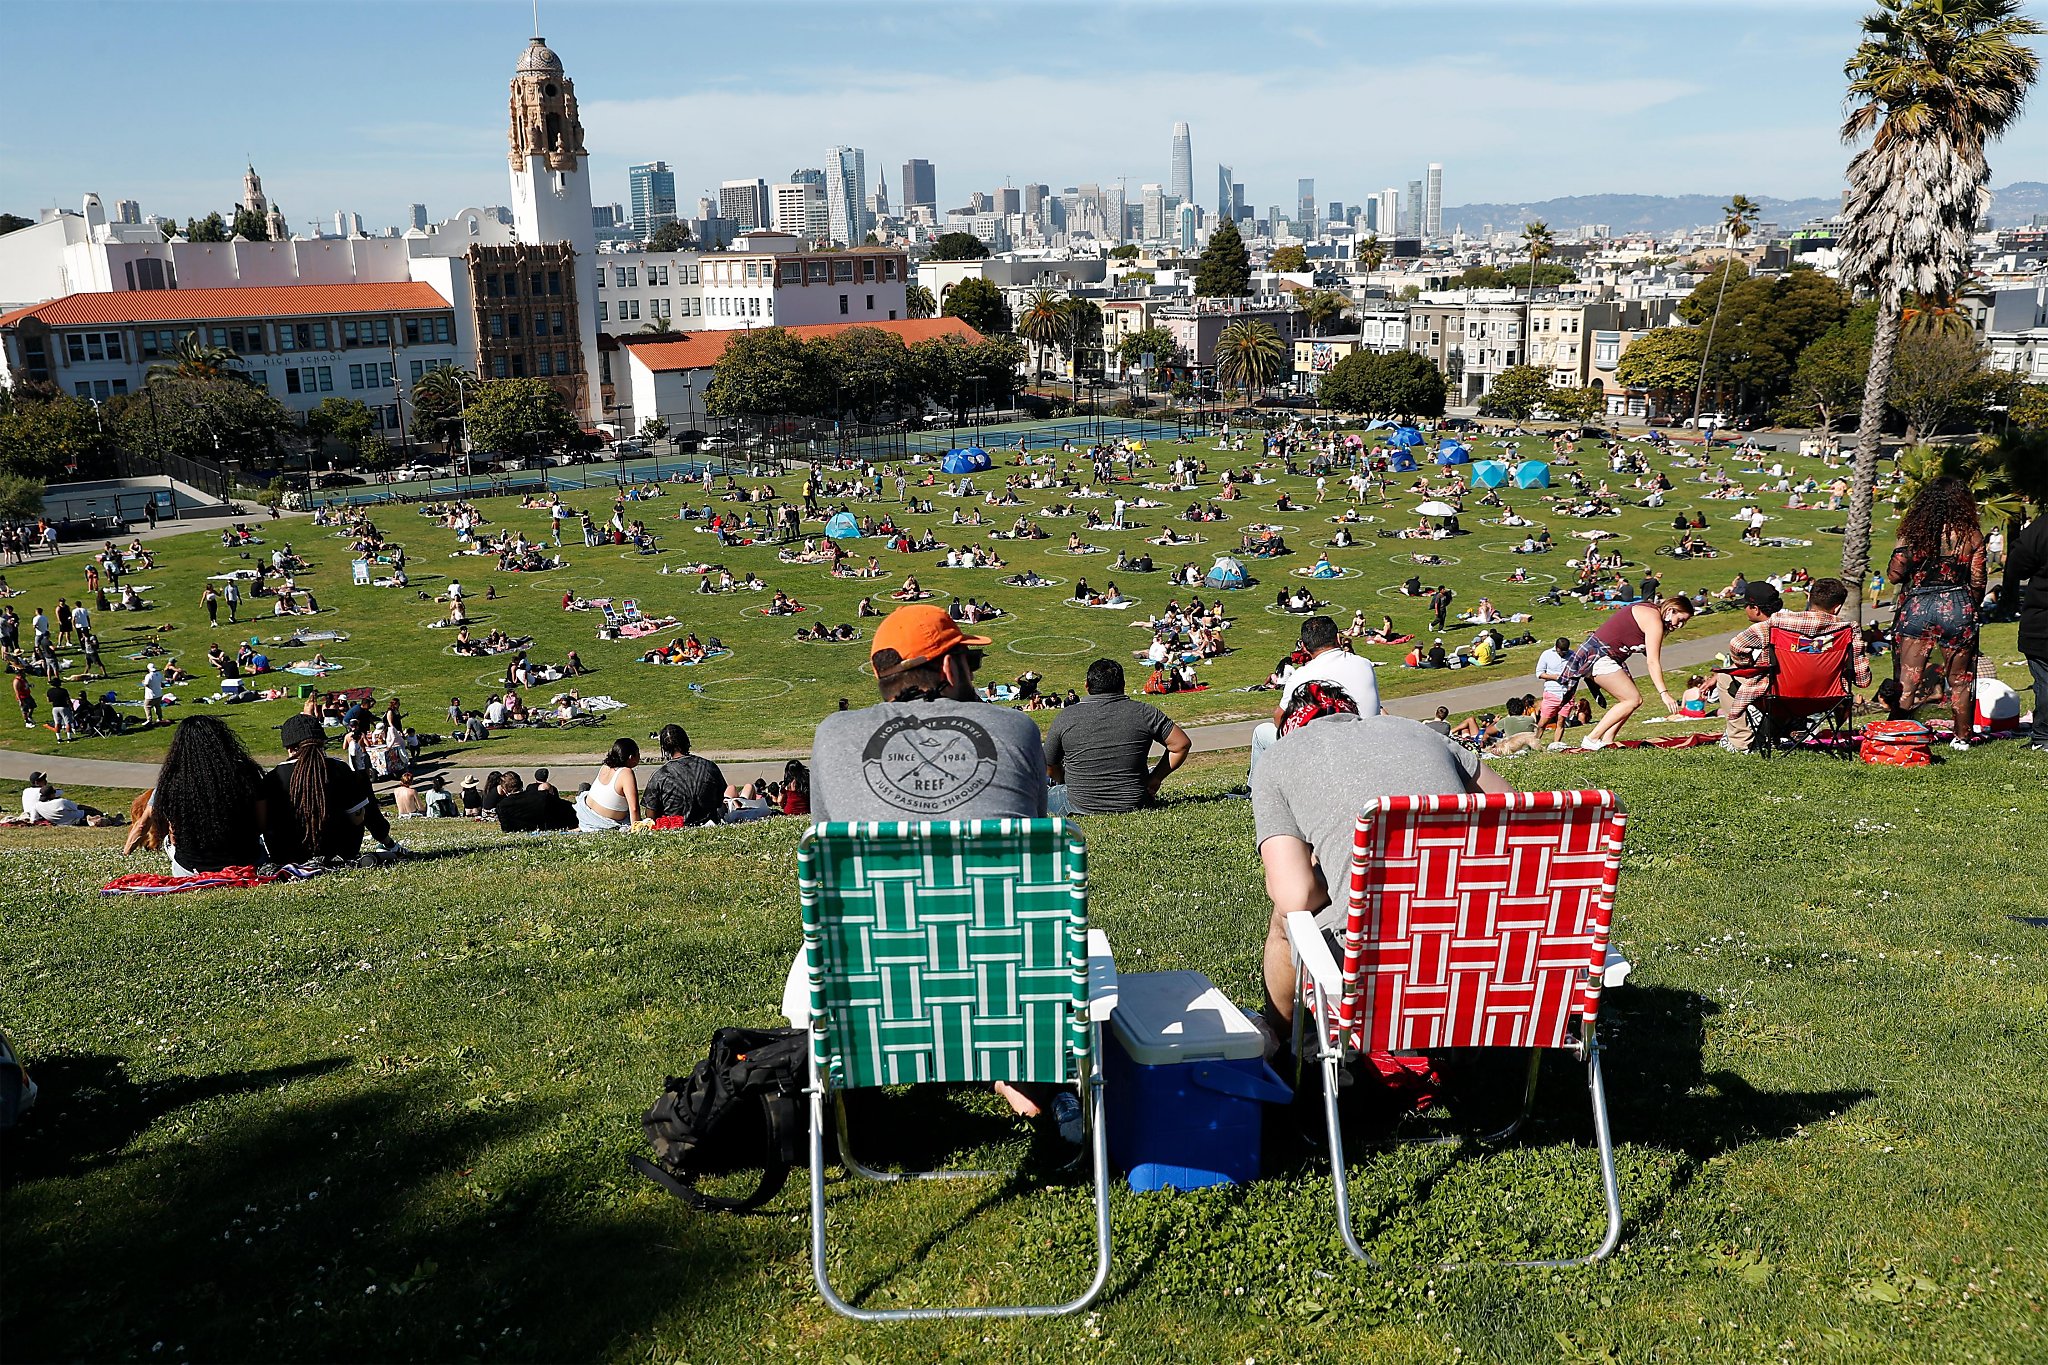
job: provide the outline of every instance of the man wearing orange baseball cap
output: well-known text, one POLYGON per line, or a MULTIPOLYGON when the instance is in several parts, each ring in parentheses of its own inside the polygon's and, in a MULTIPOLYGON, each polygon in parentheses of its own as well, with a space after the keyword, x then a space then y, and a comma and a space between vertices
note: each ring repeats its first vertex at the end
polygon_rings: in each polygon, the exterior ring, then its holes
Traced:
POLYGON ((928 820, 1044 816, 1047 796, 1046 766, 1039 726, 1022 712, 982 702, 972 680, 988 638, 964 634, 943 608, 926 604, 901 606, 878 625, 869 654, 881 696, 878 706, 828 715, 818 726, 813 746, 812 813, 813 820, 928 820))

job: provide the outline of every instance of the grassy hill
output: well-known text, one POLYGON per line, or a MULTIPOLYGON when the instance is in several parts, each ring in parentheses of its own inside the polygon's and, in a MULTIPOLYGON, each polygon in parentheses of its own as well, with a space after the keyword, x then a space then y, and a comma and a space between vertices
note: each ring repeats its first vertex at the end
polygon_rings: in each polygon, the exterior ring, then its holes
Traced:
MULTIPOLYGON (((796 644, 797 625, 853 622, 859 598, 872 593, 882 607, 907 573, 938 594, 991 600, 1011 615, 996 624, 984 681, 1008 681, 1032 667, 1053 687, 1080 689, 1088 661, 1105 654, 1125 660, 1135 688, 1146 633, 1132 624, 1169 600, 1217 593, 1168 587, 1165 570, 1235 550, 1244 526, 1266 518, 1284 527, 1293 555, 1249 563, 1258 585, 1224 597, 1236 623, 1226 636, 1233 652, 1201 670, 1210 690, 1165 699, 1165 708, 1184 723, 1266 713, 1269 699, 1237 690, 1261 681, 1294 643, 1299 621, 1272 605, 1281 589, 1299 587, 1345 505, 1340 479, 1318 507, 1312 478, 1285 475, 1274 461, 1222 524, 1179 520, 1193 496, 1126 486, 1167 506, 1129 514, 1142 528, 1084 533, 1103 553, 1073 557, 1064 546, 1082 518, 1043 518, 1048 541, 988 541, 988 532, 1070 496, 1061 490, 1023 491, 1019 507, 992 507, 927 488, 936 513, 903 516, 891 482, 884 499, 851 504, 956 544, 994 544, 1011 570, 943 570, 935 554, 895 555, 871 540, 847 542, 861 560, 876 553, 889 577, 877 582, 831 578, 822 565, 783 565, 769 544, 726 550, 676 516, 686 497, 702 506, 702 491, 667 484, 663 496, 627 505, 660 539, 662 554, 583 547, 572 533, 563 570, 504 575, 490 559, 455 557, 456 535, 410 504, 377 509, 384 535, 406 547, 415 588, 350 587, 348 541, 302 520, 261 524, 268 543, 244 553, 203 534, 151 541, 159 567, 134 576, 157 607, 143 614, 105 613, 97 621, 112 679, 91 689, 139 698, 141 641, 154 635, 199 680, 170 711, 175 719, 216 686, 204 652, 215 637, 231 645, 237 630, 208 631, 199 599, 204 583, 287 541, 316 566, 299 580, 319 597, 320 615, 290 620, 244 614, 243 637, 280 638, 296 623, 348 632, 348 641, 314 646, 265 645, 280 665, 321 653, 342 669, 317 684, 397 693, 422 733, 445 732, 449 697, 479 708, 508 660, 456 657, 436 596, 457 576, 468 593, 476 630, 534 637, 533 659, 558 662, 571 647, 597 672, 580 681, 585 695, 610 694, 628 705, 599 730, 513 730, 474 755, 599 751, 613 733, 644 736, 670 720, 686 724, 700 749, 716 752, 803 752, 815 722, 845 696, 859 705, 873 694, 864 645, 796 644), (650 642, 600 642, 598 613, 561 611, 563 593, 636 599, 650 614, 675 614, 684 628, 724 642, 732 656, 700 667, 660 667, 633 662, 650 642), (766 594, 697 595, 698 575, 660 571, 706 560, 757 576, 815 609, 795 619, 762 617, 766 594), (1078 578, 1100 589, 1112 580, 1140 605, 1128 612, 1081 608, 1068 601, 1078 578), (1144 576, 1114 570, 1116 552, 1150 553, 1162 571, 1144 576), (1059 580, 1052 588, 1003 587, 996 580, 1022 566, 1059 580), (1168 524, 1204 540, 1178 549, 1146 544, 1168 524), (955 528, 950 518, 979 511, 992 525, 955 528), (1301 510, 1272 510, 1283 491, 1301 510)), ((1497 513, 1469 503, 1465 536, 1438 543, 1383 538, 1376 533, 1415 526, 1420 496, 1399 492, 1390 505, 1364 504, 1355 547, 1328 551, 1346 578, 1312 583, 1342 624, 1356 611, 1429 639, 1427 606, 1397 592, 1410 574, 1456 591, 1454 616, 1488 595, 1502 612, 1528 612, 1539 646, 1511 650, 1495 671, 1503 697, 1535 688, 1529 673, 1539 649, 1560 634, 1579 638, 1601 619, 1598 611, 1535 602, 1557 580, 1570 580, 1569 549, 1534 557, 1508 554, 1524 531, 1485 523, 1497 513), (1415 552, 1440 554, 1442 566, 1415 565, 1415 552), (1505 581, 1520 566, 1531 582, 1505 581)), ((1584 522, 1556 515, 1544 491, 1509 491, 1508 504, 1573 548, 1579 531, 1609 532, 1630 560, 1631 582, 1649 570, 1687 591, 1804 566, 1819 576, 1838 563, 1840 512, 1783 510, 1785 494, 1757 494, 1774 518, 1768 532, 1812 543, 1779 549, 1743 547, 1730 520, 1739 502, 1698 499, 1701 471, 1656 455, 1677 486, 1662 510, 1628 506, 1620 516, 1584 522), (1654 553, 1676 540, 1670 524, 1678 509, 1704 511, 1721 558, 1681 562, 1654 553)), ((74 553, 5 570, 24 621, 62 595, 79 601, 87 557, 74 553)), ((258 753, 274 751, 276 727, 297 705, 287 699, 221 708, 258 753)), ((134 733, 66 745, 78 757, 150 758, 162 752, 161 736, 134 733)), ((490 525, 545 538, 547 513, 503 497, 479 502, 490 525)), ((1481 674, 1408 670, 1382 667, 1381 692, 1392 696, 1478 680, 1481 674)), ((1221 469, 1258 462, 1205 441, 1189 447, 1155 443, 1157 461, 1188 453, 1210 461, 1201 496, 1214 497, 1221 469)), ((8 747, 54 750, 54 734, 17 728, 0 733, 8 747)), ((1678 638, 1728 636, 1741 619, 1713 615, 1678 638)), ((609 517, 609 492, 569 493, 567 505, 609 517)), ((1765 481, 1751 468, 1721 456, 1714 462, 1756 489, 1765 481)), ((1787 455, 1797 474, 1829 479, 1841 472, 1787 455)), ((1364 655, 1393 666, 1406 647, 1366 647, 1364 655)), ((1610 476, 1590 450, 1582 469, 1595 486, 1610 476)), ((987 491, 1018 470, 1006 463, 978 481, 987 491)), ((1453 620, 1444 633, 1448 646, 1474 637, 1453 620)), ((1548 455, 1546 438, 1521 440, 1525 454, 1548 455)), ((772 481, 784 498, 797 498, 799 479, 772 481)), ((1502 455, 1501 443, 1482 440, 1474 455, 1502 455)), ((1076 502, 1109 519, 1108 501, 1076 502)), ((1160 481, 1161 469, 1140 466, 1139 480, 1160 481)), ((294 687, 314 681, 284 673, 274 680, 294 687)), ((1879 557, 1888 550, 1888 523, 1881 522, 1879 557)))
MULTIPOLYGON (((1612 1262, 1574 1272, 1437 1271, 1436 1257, 1564 1253, 1595 1240, 1599 1202, 1577 1069, 1555 1064, 1527 1139, 1491 1155, 1438 1146, 1356 1155, 1363 1217, 1386 1268, 1356 1266, 1336 1242, 1326 1170, 1312 1160, 1245 1189, 1115 1197, 1115 1272, 1096 1312, 1063 1322, 874 1328, 838 1320, 811 1290, 802 1182, 753 1218, 695 1215, 626 1170, 644 1108, 721 1023, 770 1023, 797 929, 792 820, 669 836, 521 838, 450 821, 405 830, 424 856, 389 872, 337 874, 297 886, 141 900, 100 900, 96 886, 122 870, 117 830, 10 834, 6 1025, 46 1091, 40 1112, 6 1147, 0 1324, 13 1359, 1007 1360, 2018 1361, 2047 1357, 2048 1209, 2040 1081, 2048 1062, 2038 857, 2044 810, 2040 757, 2002 744, 1927 770, 1893 771, 1814 759, 1748 762, 1714 752, 1539 756, 1509 770, 1523 787, 1612 784, 1632 812, 1616 933, 1638 970, 1602 1011, 1628 1228, 1612 1262)), ((1200 760, 1161 810, 1089 822, 1094 922, 1110 933, 1125 971, 1198 968, 1252 1005, 1266 910, 1235 760, 1200 760)), ((867 1303, 1071 1292, 1090 1240, 1084 1191, 981 1184, 861 1191, 833 1181, 840 1282, 867 1303)), ((979 1100, 949 1129, 940 1102, 912 1096, 874 1116, 884 1153, 928 1156, 954 1132, 967 1159, 1015 1152, 1014 1128, 979 1100)))

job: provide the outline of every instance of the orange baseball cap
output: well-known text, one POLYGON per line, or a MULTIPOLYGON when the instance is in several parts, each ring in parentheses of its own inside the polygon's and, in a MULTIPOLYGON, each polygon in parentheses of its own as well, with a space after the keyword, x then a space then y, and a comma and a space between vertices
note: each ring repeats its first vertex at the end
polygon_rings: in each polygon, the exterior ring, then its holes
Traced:
POLYGON ((965 635, 944 609, 930 605, 907 605, 897 609, 882 621, 876 630, 871 645, 870 658, 883 649, 895 650, 901 661, 886 672, 877 669, 877 678, 888 678, 909 669, 933 664, 955 648, 988 646, 992 642, 989 638, 965 635))

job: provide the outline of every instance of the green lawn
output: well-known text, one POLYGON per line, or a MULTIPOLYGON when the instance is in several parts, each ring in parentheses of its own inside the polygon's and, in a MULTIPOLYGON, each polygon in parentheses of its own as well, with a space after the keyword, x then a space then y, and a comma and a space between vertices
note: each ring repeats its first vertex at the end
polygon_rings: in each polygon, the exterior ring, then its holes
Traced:
MULTIPOLYGON (((794 643, 796 624, 850 622, 862 593, 885 593, 911 571, 930 589, 991 600, 1013 615, 989 630, 996 640, 983 680, 1004 681, 1035 667, 1056 687, 1080 689, 1087 662, 1103 654, 1124 659, 1138 682, 1136 652, 1148 639, 1131 622, 1187 590, 1169 590, 1164 577, 1115 573, 1115 551, 1150 552, 1162 569, 1235 549, 1243 525, 1267 517, 1286 527, 1295 555, 1252 565, 1259 586, 1227 597, 1238 623, 1226 637, 1234 652, 1203 670, 1211 690, 1165 699, 1166 709, 1183 721, 1245 717, 1268 710, 1261 697, 1233 690, 1260 681, 1293 643, 1298 622, 1270 605, 1313 561, 1342 501, 1282 514, 1271 510, 1278 491, 1312 505, 1313 480, 1286 476, 1229 506, 1233 522, 1192 527, 1177 518, 1190 496, 1147 492, 1168 506, 1132 514, 1145 528, 1087 533, 1107 553, 1074 558, 1063 547, 1080 518, 1044 520, 1050 541, 995 542, 1012 570, 939 570, 932 555, 894 555, 873 542, 849 543, 863 557, 873 550, 893 576, 881 584, 832 579, 821 566, 784 566, 769 545, 716 553, 712 538, 675 519, 680 493, 633 505, 666 547, 660 556, 570 544, 567 569, 532 575, 495 574, 493 560, 449 559, 455 536, 406 505, 377 513, 386 534, 406 546, 419 590, 438 595, 455 573, 470 594, 476 629, 535 636, 534 658, 557 661, 571 647, 598 671, 582 687, 629 703, 598 731, 509 731, 478 752, 591 752, 614 732, 644 736, 672 719, 687 725, 700 749, 722 753, 803 751, 816 721, 845 697, 860 705, 873 695, 864 646, 794 643), (558 610, 563 591, 628 598, 734 650, 732 657, 694 669, 636 664, 640 644, 595 640, 598 616, 558 610), (696 576, 659 574, 665 564, 718 560, 817 607, 796 620, 760 616, 764 595, 695 596, 696 576), (1132 612, 1079 609, 1065 601, 1079 577, 1100 589, 1110 579, 1142 605, 1132 612), (1062 588, 1003 588, 996 580, 1022 566, 1066 581, 1062 588), (1182 550, 1144 544, 1168 522, 1208 538, 1182 550)), ((262 524, 265 537, 289 540, 318 567, 304 578, 324 607, 311 626, 349 631, 349 641, 320 648, 344 669, 323 683, 398 693, 424 733, 442 731, 450 695, 479 706, 506 660, 454 657, 451 632, 424 628, 446 612, 411 591, 350 587, 347 543, 304 521, 262 524)), ((1330 554, 1353 578, 1317 584, 1342 624, 1355 608, 1427 637, 1427 608, 1395 592, 1410 572, 1453 586, 1460 611, 1489 594, 1501 611, 1534 611, 1537 640, 1583 635, 1600 617, 1576 606, 1531 608, 1550 576, 1568 577, 1564 551, 1532 558, 1507 554, 1523 532, 1482 524, 1493 512, 1473 504, 1464 522, 1475 534, 1432 544, 1375 538, 1374 531, 1413 525, 1419 497, 1399 495, 1390 508, 1365 507, 1386 521, 1353 529, 1362 543, 1330 554), (1430 569, 1404 561, 1417 548, 1459 561, 1430 569), (1524 565, 1538 581, 1514 586, 1499 580, 1524 565)), ((1729 519, 1737 503, 1693 499, 1695 470, 1677 469, 1668 506, 1588 523, 1552 517, 1538 492, 1511 492, 1509 502, 1569 546, 1574 530, 1616 531, 1638 574, 1648 564, 1674 588, 1722 587, 1740 569, 1754 576, 1803 566, 1824 574, 1838 561, 1840 512, 1775 512, 1768 531, 1814 541, 1803 549, 1744 549, 1729 519), (1703 509, 1723 558, 1683 563, 1651 553, 1674 540, 1669 522, 1677 509, 1703 509)), ((200 593, 205 578, 245 564, 207 535, 153 541, 160 568, 137 576, 159 608, 138 618, 112 612, 98 620, 113 690, 134 699, 145 664, 127 657, 153 632, 212 690, 200 593)), ((82 591, 85 556, 76 553, 4 571, 22 617, 82 591)), ((261 753, 275 749, 275 728, 294 703, 282 701, 228 707, 225 714, 261 753)), ((154 758, 163 740, 143 732, 65 746, 80 757, 154 758)), ((1474 680, 1478 674, 1382 669, 1381 689, 1390 696, 1474 680)), ((938 521, 940 540, 981 541, 989 528, 952 528, 944 523, 971 505, 938 489, 936 517, 909 517, 916 530, 938 521)), ((481 504, 492 524, 544 535, 546 515, 504 497, 481 504)), ((1534 649, 1516 649, 1496 672, 1503 692, 1531 690, 1534 649)), ((1192 447, 1155 443, 1155 457, 1194 452, 1220 473, 1227 457, 1206 440, 1192 447)), ((983 508, 1000 527, 1054 499, 1051 493, 1025 493, 1026 508, 983 508)), ((54 749, 54 734, 17 729, 0 733, 8 747, 54 749)), ((565 500, 605 520, 610 498, 575 493, 565 500)), ((1740 619, 1708 617, 1690 633, 1732 634, 1740 619)), ((245 633, 281 637, 289 625, 263 616, 245 633)), ((1368 647, 1361 652, 1390 665, 1404 648, 1368 647)), ((279 663, 311 656, 312 648, 272 648, 279 663)), ((892 482, 885 502, 854 504, 860 512, 896 509, 892 482)), ((794 499, 801 479, 776 480, 777 493, 794 499)), ((1606 466, 1589 454, 1585 471, 1597 485, 1606 466)), ((980 479, 983 489, 999 485, 1007 465, 980 479)), ((1546 439, 1526 439, 1529 454, 1547 454, 1546 439)), ((1826 477, 1820 461, 1786 458, 1826 477)), ((1476 442, 1475 455, 1500 454, 1491 442, 1476 442)), ((1472 638, 1452 622, 1448 644, 1472 638)))
MULTIPOLYGON (((1628 1229, 1614 1260, 1582 1272, 1436 1271, 1434 1257, 1567 1252, 1595 1239, 1600 1207, 1576 1067, 1557 1064, 1526 1140, 1488 1156, 1440 1146, 1356 1155, 1363 1210, 1387 1268, 1351 1264, 1334 1235, 1327 1172, 1313 1160, 1246 1189, 1115 1197, 1116 1268, 1095 1312, 1060 1322, 870 1327, 837 1319, 811 1290, 802 1182, 752 1218, 697 1216, 626 1170, 643 1108, 722 1023, 770 1023, 797 931, 792 821, 668 836, 526 839, 453 822, 404 830, 426 856, 386 873, 346 873, 283 889, 102 901, 94 888, 123 869, 117 830, 8 832, 9 1030, 46 1091, 41 1109, 7 1147, 0 1315, 11 1359, 1017 1360, 2020 1361, 2048 1359, 2048 1128, 2039 1099, 2048 1046, 2039 874, 2043 759, 2001 744, 1926 770, 1891 771, 1807 758, 1749 762, 1716 753, 1537 756, 1507 769, 1525 787, 1609 782, 1632 812, 1616 932, 1638 969, 1602 1012, 1628 1229)), ((1089 822, 1094 914, 1128 971, 1197 967, 1252 1004, 1265 911, 1235 759, 1201 760, 1162 810, 1089 822)), ((867 1303, 1072 1292, 1089 1243, 1084 1190, 978 1184, 861 1191, 833 1181, 839 1281, 867 1303)), ((948 1131, 915 1096, 879 1116, 884 1150, 1013 1146, 1010 1124, 976 1104, 948 1131)))

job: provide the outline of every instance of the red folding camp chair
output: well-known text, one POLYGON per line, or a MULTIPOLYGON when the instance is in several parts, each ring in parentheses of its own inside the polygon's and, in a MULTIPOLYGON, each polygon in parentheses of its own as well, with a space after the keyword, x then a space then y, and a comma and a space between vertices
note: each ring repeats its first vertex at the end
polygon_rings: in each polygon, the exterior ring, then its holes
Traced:
POLYGON ((1340 1069, 1360 1054, 1447 1048, 1534 1048, 1520 1118, 1483 1142, 1501 1141, 1516 1131, 1531 1110, 1542 1049, 1566 1049, 1586 1065, 1607 1219, 1605 1238, 1588 1257, 1513 1263, 1546 1267, 1585 1264, 1608 1255, 1620 1241, 1623 1218, 1594 1025, 1602 988, 1624 980, 1630 966, 1609 950, 1608 935, 1626 817, 1612 792, 1597 791, 1380 797, 1364 810, 1355 828, 1341 974, 1312 915, 1297 911, 1285 924, 1297 967, 1297 1048, 1307 1027, 1320 1062, 1337 1213, 1343 1240, 1353 1256, 1371 1261, 1353 1229, 1338 1097, 1340 1069))
POLYGON ((1768 754, 1778 747, 1816 741, 1829 752, 1846 758, 1854 756, 1848 742, 1852 737, 1854 701, 1852 642, 1853 627, 1846 625, 1821 636, 1810 636, 1778 626, 1769 628, 1767 649, 1755 665, 1726 670, 1731 677, 1768 677, 1768 690, 1748 703, 1757 752, 1768 754))

